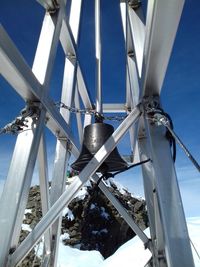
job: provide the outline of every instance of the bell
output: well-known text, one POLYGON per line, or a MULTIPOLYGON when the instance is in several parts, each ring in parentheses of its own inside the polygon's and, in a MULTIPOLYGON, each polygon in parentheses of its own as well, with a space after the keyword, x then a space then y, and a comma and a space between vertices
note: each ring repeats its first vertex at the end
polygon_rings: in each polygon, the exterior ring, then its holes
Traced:
MULTIPOLYGON (((113 126, 108 124, 102 123, 95 123, 89 125, 85 127, 84 131, 83 142, 81 152, 77 160, 71 165, 72 169, 76 170, 77 171, 81 171, 88 163, 109 137, 111 136, 114 131, 114 130, 113 126)), ((105 160, 99 168, 98 168, 97 172, 105 173, 108 172, 118 171, 123 169, 127 167, 127 163, 122 159, 116 147, 105 160)))

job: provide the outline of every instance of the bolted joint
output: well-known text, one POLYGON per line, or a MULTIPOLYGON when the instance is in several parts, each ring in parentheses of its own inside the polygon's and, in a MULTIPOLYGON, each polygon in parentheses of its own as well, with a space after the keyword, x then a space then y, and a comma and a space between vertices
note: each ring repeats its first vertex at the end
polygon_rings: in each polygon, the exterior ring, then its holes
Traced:
POLYGON ((145 111, 149 113, 152 109, 152 111, 155 110, 160 109, 160 100, 159 96, 155 95, 156 96, 152 96, 144 97, 142 101, 143 106, 145 111))
POLYGON ((22 113, 20 113, 23 118, 30 117, 32 118, 39 117, 41 110, 42 106, 40 102, 34 101, 36 102, 28 101, 25 108, 20 112, 22 113))
POLYGON ((48 13, 52 15, 56 13, 60 7, 59 4, 57 0, 51 0, 51 6, 49 5, 46 6, 46 9, 48 13))
POLYGON ((70 154, 72 150, 72 144, 70 140, 68 139, 67 138, 66 149, 70 154))
POLYGON ((166 127, 166 128, 170 127, 173 128, 173 124, 171 119, 169 115, 161 108, 159 98, 158 96, 150 96, 152 97, 144 98, 143 101, 143 108, 147 118, 148 119, 150 120, 152 124, 156 124, 158 126, 162 125, 166 127))
POLYGON ((57 0, 50 0, 46 1, 42 0, 36 0, 46 9, 46 13, 47 11, 50 15, 54 15, 60 7, 59 5, 59 1, 57 0))
POLYGON ((159 115, 157 116, 162 115, 162 110, 160 106, 160 100, 159 96, 150 96, 148 97, 144 97, 142 101, 143 110, 146 116, 153 124, 158 123, 158 117, 155 116, 159 115))
POLYGON ((134 58, 135 56, 134 52, 132 50, 128 52, 128 56, 131 58, 134 58))
POLYGON ((141 5, 141 0, 129 0, 128 3, 131 8, 135 10, 137 10, 141 5))
POLYGON ((71 53, 67 53, 66 57, 67 57, 68 60, 72 62, 72 64, 76 64, 77 60, 77 59, 76 55, 71 53))
POLYGON ((38 120, 38 119, 40 115, 41 107, 42 107, 40 102, 27 102, 27 103, 26 107, 22 110, 21 109, 20 115, 16 117, 13 121, 4 126, 4 128, 0 129, 0 134, 4 133, 17 134, 25 130, 28 130, 30 127, 30 122, 31 124, 38 120))

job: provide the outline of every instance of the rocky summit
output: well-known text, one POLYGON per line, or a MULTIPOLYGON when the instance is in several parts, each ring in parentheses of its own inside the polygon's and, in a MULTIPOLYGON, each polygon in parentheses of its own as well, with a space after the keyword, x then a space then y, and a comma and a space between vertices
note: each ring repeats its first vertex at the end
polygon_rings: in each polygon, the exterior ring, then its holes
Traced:
MULTIPOLYGON (((120 215, 110 202, 96 185, 92 183, 88 183, 71 202, 68 207, 64 208, 63 215, 61 233, 61 238, 63 243, 68 246, 75 247, 81 250, 98 250, 106 258, 113 254, 119 247, 134 236, 135 234, 120 215)), ((107 184, 110 191, 124 207, 143 231, 148 225, 148 220, 145 201, 135 197, 124 188, 120 186, 111 178, 107 183, 107 184)), ((20 243, 25 237, 34 227, 40 219, 42 215, 41 208, 39 186, 33 186, 30 190, 27 206, 24 217, 20 239, 20 243)), ((21 264, 21 266, 39 266, 40 258, 35 255, 36 249, 34 249, 21 264)), ((70 183, 70 179, 68 179, 66 186, 70 183)))

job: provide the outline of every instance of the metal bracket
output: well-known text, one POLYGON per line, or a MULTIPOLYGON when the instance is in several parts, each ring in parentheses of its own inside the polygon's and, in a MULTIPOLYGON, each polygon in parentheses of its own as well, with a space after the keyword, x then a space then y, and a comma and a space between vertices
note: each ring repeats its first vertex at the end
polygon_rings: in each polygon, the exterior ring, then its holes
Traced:
POLYGON ((135 10, 137 10, 141 5, 141 0, 129 0, 128 2, 129 6, 135 10))
POLYGON ((135 57, 135 53, 133 51, 129 51, 128 54, 129 57, 134 58, 135 57))
POLYGON ((158 126, 162 124, 159 121, 158 117, 154 117, 158 115, 162 116, 161 112, 162 110, 160 104, 160 100, 159 96, 150 96, 148 97, 143 98, 142 102, 143 106, 144 113, 145 113, 148 119, 150 119, 152 124, 157 124, 158 126))
POLYGON ((77 60, 77 58, 75 54, 67 53, 66 58, 67 56, 67 58, 71 63, 75 65, 77 60))
POLYGON ((28 124, 28 118, 32 118, 33 123, 34 122, 38 119, 40 114, 41 106, 40 102, 27 102, 27 103, 26 107, 22 110, 21 109, 20 115, 16 117, 13 121, 4 126, 0 131, 1 134, 6 133, 16 134, 28 129, 29 128, 28 124))

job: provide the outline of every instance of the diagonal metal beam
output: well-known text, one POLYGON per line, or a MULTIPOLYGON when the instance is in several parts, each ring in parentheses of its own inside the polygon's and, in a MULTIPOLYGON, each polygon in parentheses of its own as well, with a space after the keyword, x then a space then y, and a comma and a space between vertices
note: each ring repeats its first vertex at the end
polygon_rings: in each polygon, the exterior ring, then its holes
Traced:
POLYGON ((146 32, 145 42, 144 47, 144 51, 142 73, 142 87, 143 89, 142 96, 156 95, 160 95, 161 89, 165 75, 169 60, 176 34, 182 11, 184 3, 184 0, 168 0, 166 1, 155 0, 151 1, 148 1, 147 15, 146 32))
POLYGON ((151 238, 155 240, 154 247, 156 254, 156 259, 159 263, 159 266, 182 267, 194 266, 193 260, 186 222, 179 188, 169 142, 166 137, 166 129, 161 125, 152 124, 148 119, 146 122, 146 129, 148 138, 148 142, 143 138, 140 143, 141 155, 145 157, 149 155, 152 161, 142 166, 143 172, 145 195, 150 224, 151 238))
POLYGON ((130 44, 129 45, 128 50, 129 48, 128 53, 132 51, 133 53, 134 51, 134 56, 137 63, 137 68, 139 76, 140 77, 141 77, 142 67, 143 58, 143 54, 145 35, 145 26, 141 17, 142 17, 142 14, 141 7, 137 10, 136 11, 132 9, 132 8, 128 6, 127 9, 128 22, 126 23, 128 24, 127 35, 131 35, 126 37, 129 39, 129 44, 130 42, 131 42, 133 47, 130 46, 130 44))
POLYGON ((26 101, 37 101, 41 102, 47 111, 47 125, 55 135, 59 135, 59 137, 67 137, 70 139, 73 146, 72 149, 74 154, 78 155, 79 153, 77 144, 68 125, 54 104, 49 98, 44 91, 42 86, 36 78, 30 68, 26 63, 21 55, 6 33, 2 26, 0 26, 0 59, 1 63, 0 68, 0 72, 22 98, 26 101))
MULTIPOLYGON (((105 184, 101 181, 99 184, 99 187, 101 190, 110 201, 112 204, 123 218, 133 231, 137 234, 144 244, 146 246, 150 249, 151 249, 151 246, 150 241, 146 235, 134 221, 130 214, 127 211, 122 205, 119 201, 109 190, 105 184)), ((99 176, 95 174, 92 177, 96 183, 99 179, 99 176)))
POLYGON ((76 194, 90 177, 90 176, 94 174, 95 172, 106 158, 116 146, 119 141, 131 126, 131 125, 137 121, 141 114, 140 107, 136 107, 129 115, 120 125, 105 143, 98 151, 91 160, 81 172, 75 179, 74 181, 54 204, 45 216, 41 220, 33 230, 23 242, 19 246, 15 252, 11 255, 10 260, 10 266, 14 266, 21 261, 36 243, 44 233, 52 224, 59 216, 64 207, 69 204, 76 194))
POLYGON ((92 109, 92 104, 85 81, 82 71, 81 63, 78 56, 77 51, 77 44, 79 32, 78 30, 80 21, 78 19, 80 15, 81 11, 82 0, 77 0, 72 2, 70 16, 69 21, 69 23, 67 18, 66 13, 64 13, 63 24, 61 29, 61 33, 60 40, 62 46, 65 54, 73 64, 78 61, 77 77, 78 83, 79 92, 85 107, 89 109, 92 109))

